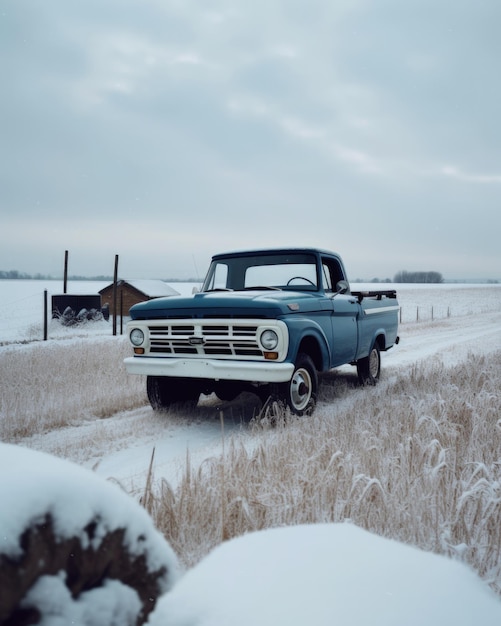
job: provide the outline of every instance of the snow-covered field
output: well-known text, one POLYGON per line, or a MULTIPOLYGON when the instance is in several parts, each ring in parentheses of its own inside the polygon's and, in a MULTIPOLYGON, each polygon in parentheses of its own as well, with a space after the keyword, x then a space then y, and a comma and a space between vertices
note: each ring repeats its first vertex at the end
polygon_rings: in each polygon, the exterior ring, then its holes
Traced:
MULTIPOLYGON (((325 625, 329 624, 376 625, 411 624, 475 626, 501 624, 501 602, 463 565, 373 536, 347 525, 336 524, 267 531, 225 544, 187 574, 161 601, 151 619, 151 626, 253 624, 325 625)), ((146 482, 153 449, 155 479, 166 478, 173 486, 180 477, 188 453, 195 467, 211 456, 219 455, 230 437, 249 447, 257 443, 247 424, 258 408, 254 399, 243 397, 232 403, 220 403, 205 398, 192 416, 156 417, 148 406, 121 412, 105 419, 84 420, 70 427, 25 438, 16 443, 74 461, 103 478, 112 478, 137 499, 146 482)), ((391 285, 397 289, 402 310, 401 343, 382 356, 383 380, 408 375, 416 363, 434 361, 448 365, 463 361, 470 353, 488 355, 501 349, 501 285, 391 285)), ((0 281, 0 342, 30 339, 28 329, 41 313, 44 286, 35 281, 0 281), (12 317, 12 307, 25 313, 12 317), (7 289, 17 286, 16 294, 7 289)), ((62 613, 43 624, 47 626, 58 626, 75 613, 73 606, 55 606, 62 613)), ((105 284, 77 283, 79 293, 94 293, 105 284)), ((85 342, 111 331, 107 326, 89 331, 85 342)), ((12 502, 1 501, 4 512, 15 505, 15 489, 10 489, 12 502)), ((16 476, 3 471, 4 484, 15 484, 16 476)), ((317 410, 321 413, 329 409, 328 400, 321 400, 317 410)), ((12 344, 0 348, 0 355, 17 348, 12 344)), ((81 616, 80 626, 96 626, 81 616)), ((374 290, 383 285, 367 286, 374 290)))
MULTIPOLYGON (((220 449, 222 436, 220 418, 224 416, 224 435, 238 436, 248 422, 258 409, 255 399, 251 396, 223 405, 210 399, 203 399, 194 419, 176 415, 169 421, 153 415, 149 406, 114 415, 103 420, 85 422, 74 428, 69 428, 30 437, 22 442, 30 447, 56 454, 92 468, 104 477, 119 480, 128 491, 137 494, 144 486, 152 451, 155 446, 155 476, 175 483, 184 466, 186 451, 190 452, 192 462, 198 462, 220 449), (82 446, 81 441, 95 440, 95 445, 82 446)), ((401 342, 381 357, 384 377, 398 372, 405 376, 406 369, 418 362, 431 359, 441 359, 446 365, 456 363, 470 352, 483 353, 501 348, 501 325, 498 320, 501 309, 501 285, 454 285, 395 285, 403 313, 400 330, 401 342), (420 312, 417 323, 417 308, 420 312)), ((11 311, 13 303, 32 302, 33 308, 23 306, 24 314, 10 320, 0 316, 0 352, 15 349, 14 337, 25 341, 29 335, 26 330, 44 310, 39 297, 43 290, 52 288, 52 293, 58 293, 58 281, 18 281, 0 280, 0 291, 3 311, 11 311), (9 344, 1 348, 2 341, 9 344)), ((52 342, 64 337, 87 335, 89 341, 102 335, 111 335, 111 322, 90 322, 83 327, 63 327, 54 319, 49 337, 56 337, 43 344, 49 349, 52 342)), ((68 293, 96 293, 104 284, 81 282, 69 283, 68 293)), ((175 288, 184 296, 192 293, 193 283, 174 283, 175 288)), ((355 285, 353 289, 378 289, 384 285, 355 285)))
MULTIPOLYGON (((251 395, 220 407, 210 399, 203 399, 194 420, 178 415, 168 422, 152 414, 150 406, 111 416, 104 420, 84 422, 77 427, 33 436, 24 441, 25 445, 59 455, 94 469, 104 477, 118 479, 129 492, 138 493, 144 485, 152 450, 155 446, 155 474, 158 479, 165 478, 175 483, 184 463, 187 450, 196 463, 220 448, 222 438, 220 418, 224 417, 224 436, 238 435, 258 409, 251 395), (96 446, 81 446, 82 440, 95 440, 96 446)), ((457 363, 470 352, 483 353, 501 348, 501 325, 499 319, 501 308, 501 285, 452 284, 448 285, 396 285, 399 302, 403 311, 400 329, 401 342, 381 357, 384 377, 397 372, 404 375, 407 368, 423 360, 440 359, 447 365, 457 363), (416 323, 418 308, 420 313, 416 323)), ((51 293, 58 293, 59 283, 55 281, 22 281, 0 280, 1 307, 0 326, 0 359, 3 351, 16 348, 10 341, 28 339, 30 327, 43 312, 40 296, 45 288, 51 293), (11 311, 16 303, 24 313, 11 318, 5 318, 5 312, 11 311), (8 344, 2 348, 2 340, 8 344)), ((90 322, 82 327, 62 327, 55 319, 51 326, 53 339, 43 343, 50 349, 51 343, 59 338, 86 335, 89 341, 102 335, 111 335, 111 322, 90 322)), ((96 293, 105 284, 80 281, 68 285, 68 293, 96 293)), ((175 288, 184 295, 190 294, 194 285, 190 283, 175 283, 175 288)), ((354 289, 385 288, 381 285, 355 285, 354 289)))
MULTIPOLYGON (((402 323, 468 315, 473 313, 497 310, 501 297, 501 285, 458 284, 428 285, 365 283, 352 284, 352 290, 396 289, 401 307, 401 319, 402 323)), ((10 280, 0 279, 0 345, 7 342, 43 339, 44 291, 47 292, 50 319, 51 296, 63 294, 63 281, 23 280, 10 280)), ((68 281, 67 294, 82 295, 96 294, 110 283, 95 281, 68 281)), ((57 322, 49 319, 49 338, 68 336, 68 331, 57 322)), ((171 283, 171 286, 182 295, 190 295, 197 283, 171 283)), ((99 332, 103 334, 111 333, 111 324, 104 323, 95 328, 79 329, 79 334, 99 332)))
MULTIPOLYGON (((75 334, 75 328, 68 333, 68 328, 64 327, 56 320, 51 320, 51 296, 63 294, 63 281, 55 280, 16 280, 0 279, 0 345, 12 342, 39 340, 43 338, 45 293, 47 291, 49 338, 66 337, 75 334)), ((67 288, 67 294, 78 295, 95 295, 102 289, 110 284, 109 282, 93 281, 68 281, 67 288)), ((78 334, 112 334, 112 324, 104 322, 99 324, 90 324, 87 328, 79 327, 78 334)), ((172 283, 172 287, 182 295, 188 295, 192 293, 193 286, 200 286, 194 283, 172 283)))

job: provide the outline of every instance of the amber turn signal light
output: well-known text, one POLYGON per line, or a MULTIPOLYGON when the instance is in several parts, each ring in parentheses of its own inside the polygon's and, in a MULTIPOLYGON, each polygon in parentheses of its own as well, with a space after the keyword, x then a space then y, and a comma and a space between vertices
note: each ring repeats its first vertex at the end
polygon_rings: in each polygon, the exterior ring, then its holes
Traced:
POLYGON ((278 354, 279 353, 271 351, 273 352, 264 352, 264 358, 270 360, 277 360, 278 358, 278 354))

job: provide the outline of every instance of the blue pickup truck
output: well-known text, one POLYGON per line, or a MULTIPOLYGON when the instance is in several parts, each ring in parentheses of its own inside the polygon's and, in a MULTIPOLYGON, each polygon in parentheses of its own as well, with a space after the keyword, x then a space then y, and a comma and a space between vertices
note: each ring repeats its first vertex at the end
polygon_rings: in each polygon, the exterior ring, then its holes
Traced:
POLYGON ((356 366, 360 382, 374 385, 380 376, 381 354, 398 342, 398 304, 395 290, 359 292, 351 292, 342 260, 336 253, 310 248, 291 248, 242 251, 214 255, 200 293, 187 297, 178 296, 153 299, 131 307, 127 331, 134 354, 124 360, 128 373, 146 375, 148 399, 155 410, 164 410, 179 402, 197 402, 201 393, 214 393, 222 400, 231 400, 243 391, 252 391, 264 399, 270 397, 279 399, 296 415, 310 414, 315 407, 319 381, 318 374, 348 363, 356 366))

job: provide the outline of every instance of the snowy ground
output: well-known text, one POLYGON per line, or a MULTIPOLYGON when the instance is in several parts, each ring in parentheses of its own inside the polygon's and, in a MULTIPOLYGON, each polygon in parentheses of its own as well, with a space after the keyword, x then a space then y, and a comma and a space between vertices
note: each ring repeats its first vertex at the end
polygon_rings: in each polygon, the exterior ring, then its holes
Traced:
MULTIPOLYGON (((224 544, 184 576, 160 601, 150 619, 149 626, 206 626, 286 624, 292 626, 335 624, 357 626, 427 625, 488 626, 501 623, 501 603, 475 575, 463 565, 371 535, 347 523, 272 530, 246 536, 224 544)), ((24 440, 24 446, 52 453, 94 470, 98 476, 117 480, 136 497, 144 487, 153 449, 155 476, 175 483, 188 455, 195 464, 221 451, 223 438, 236 437, 250 446, 254 437, 247 424, 260 407, 258 401, 249 395, 230 403, 219 403, 212 398, 204 399, 193 414, 156 415, 147 407, 24 440)), ((466 358, 470 352, 486 355, 501 348, 501 326, 499 322, 501 290, 493 287, 479 305, 479 292, 466 288, 471 297, 461 296, 463 313, 433 321, 407 322, 401 326, 401 343, 383 356, 384 380, 405 375, 415 363, 434 359, 450 365, 466 358)), ((79 615, 76 626, 95 626, 68 596, 59 596, 46 607, 52 613, 45 626, 67 623, 70 616, 79 615)), ((19 494, 4 481, 14 509, 19 494)), ((329 404, 320 402, 317 411, 329 411, 329 404)), ((9 510, 3 498, 4 512, 9 510)))
MULTIPOLYGON (((0 279, 0 344, 18 341, 27 341, 39 340, 43 338, 45 291, 47 296, 49 331, 49 338, 68 336, 68 328, 62 327, 58 324, 51 324, 52 296, 63 294, 63 281, 49 280, 18 280, 0 279)), ((67 288, 67 294, 80 295, 96 295, 102 289, 110 284, 109 282, 93 281, 68 281, 67 288)), ((190 295, 194 286, 201 287, 194 283, 172 283, 172 287, 182 295, 190 295)), ((112 323, 99 325, 97 332, 111 335, 112 323)), ((84 332, 80 327, 79 332, 93 333, 97 330, 86 329, 84 332)), ((120 332, 120 320, 117 325, 120 332)))
MULTIPOLYGON (((54 454, 93 469, 101 476, 117 480, 128 492, 138 495, 144 487, 152 454, 154 449, 154 475, 157 480, 164 478, 175 485, 185 464, 187 453, 195 466, 206 458, 221 453, 223 438, 227 441, 230 436, 238 438, 248 446, 253 445, 253 436, 249 429, 249 422, 259 412, 260 403, 252 394, 244 395, 229 403, 221 403, 213 398, 202 398, 197 409, 190 414, 176 413, 165 415, 155 415, 149 406, 115 415, 109 418, 82 423, 77 426, 26 439, 22 443, 29 447, 54 454)), ((439 320, 402 324, 400 328, 401 343, 382 355, 383 376, 380 384, 391 377, 404 375, 413 364, 434 359, 450 365, 465 359, 470 352, 484 354, 501 349, 501 325, 498 320, 501 307, 501 288, 494 288, 497 301, 492 303, 490 312, 446 317, 439 320)), ((470 298, 462 298, 464 311, 475 307, 476 291, 469 290, 470 298)), ((329 411, 329 404, 320 401, 316 411, 329 411)), ((355 374, 355 368, 346 366, 339 371, 355 374)))
MULTIPOLYGON (((49 456, 0 443, 0 468, 14 473, 16 480, 0 481, 0 552, 15 560, 21 552, 20 537, 24 529, 39 521, 50 511, 56 536, 63 545, 67 537, 80 537, 88 545, 89 539, 84 531, 93 520, 97 520, 97 531, 91 541, 98 553, 107 533, 126 524, 125 546, 129 554, 146 556, 149 571, 159 572, 165 564, 168 576, 161 579, 159 599, 147 622, 148 626, 272 626, 284 624, 291 626, 444 626, 497 626, 501 621, 501 603, 491 590, 466 566, 455 561, 371 534, 347 522, 278 528, 249 534, 222 544, 196 566, 180 576, 175 555, 152 524, 144 510, 114 485, 79 467, 49 456)), ((85 588, 75 598, 69 593, 65 571, 53 571, 39 576, 17 606, 42 612, 41 626, 133 626, 141 610, 141 600, 127 579, 107 578, 97 587, 85 588)), ((0 617, 9 608, 5 598, 0 598, 0 617)))

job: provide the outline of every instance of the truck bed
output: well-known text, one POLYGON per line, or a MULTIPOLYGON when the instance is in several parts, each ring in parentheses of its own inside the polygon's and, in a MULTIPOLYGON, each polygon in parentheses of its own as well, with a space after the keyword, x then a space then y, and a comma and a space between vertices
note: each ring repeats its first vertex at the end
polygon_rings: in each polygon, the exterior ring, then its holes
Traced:
POLYGON ((375 290, 373 291, 351 291, 352 295, 356 296, 360 303, 365 298, 372 298, 380 301, 383 297, 395 299, 397 298, 397 294, 396 290, 375 290))

